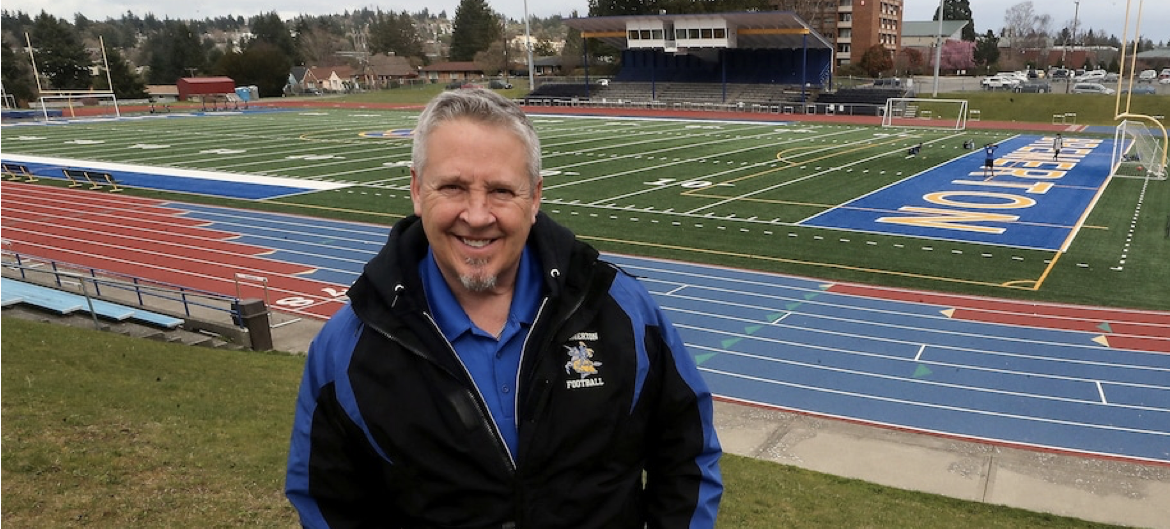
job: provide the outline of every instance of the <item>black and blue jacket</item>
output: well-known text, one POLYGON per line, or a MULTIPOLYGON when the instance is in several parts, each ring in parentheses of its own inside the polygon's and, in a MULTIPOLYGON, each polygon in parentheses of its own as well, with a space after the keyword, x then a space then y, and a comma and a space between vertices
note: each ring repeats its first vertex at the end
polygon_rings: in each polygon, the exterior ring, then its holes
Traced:
POLYGON ((521 357, 516 397, 519 449, 511 455, 472 379, 428 312, 417 264, 428 250, 420 219, 410 216, 394 226, 389 241, 347 293, 352 302, 329 321, 311 345, 298 398, 288 464, 286 492, 306 527, 609 529, 713 528, 722 491, 718 462, 722 452, 713 427, 712 398, 680 338, 643 286, 635 278, 600 260, 597 252, 540 212, 527 242, 541 262, 545 294, 521 357))

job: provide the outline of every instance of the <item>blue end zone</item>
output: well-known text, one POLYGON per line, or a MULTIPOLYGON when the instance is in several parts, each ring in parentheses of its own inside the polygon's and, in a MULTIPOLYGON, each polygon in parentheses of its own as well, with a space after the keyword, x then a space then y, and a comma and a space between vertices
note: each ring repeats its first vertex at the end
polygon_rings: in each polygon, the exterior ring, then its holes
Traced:
POLYGON ((983 170, 984 154, 981 149, 804 220, 799 225, 1044 250, 1060 250, 1079 226, 1109 179, 1113 140, 1074 138, 1065 138, 1059 161, 1053 161, 1052 136, 1022 136, 999 143, 993 179, 985 179, 983 170))

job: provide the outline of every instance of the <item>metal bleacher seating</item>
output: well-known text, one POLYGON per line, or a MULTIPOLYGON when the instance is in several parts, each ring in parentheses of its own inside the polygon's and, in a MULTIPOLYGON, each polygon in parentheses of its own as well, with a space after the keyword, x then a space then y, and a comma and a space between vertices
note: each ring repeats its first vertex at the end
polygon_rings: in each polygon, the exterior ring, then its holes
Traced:
POLYGON ((100 318, 121 322, 128 321, 145 324, 167 329, 174 329, 183 324, 184 320, 166 315, 96 299, 87 300, 84 296, 9 278, 0 278, 0 305, 7 306, 24 303, 59 314, 65 315, 77 312, 89 313, 90 302, 92 303, 93 313, 100 318))

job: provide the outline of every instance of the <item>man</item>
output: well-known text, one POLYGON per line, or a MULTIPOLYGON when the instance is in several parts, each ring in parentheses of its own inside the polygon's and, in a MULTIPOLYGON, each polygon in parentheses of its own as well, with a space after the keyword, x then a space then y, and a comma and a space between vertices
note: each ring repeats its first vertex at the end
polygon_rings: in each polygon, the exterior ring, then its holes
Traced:
POLYGON ((1057 161, 1061 152, 1063 143, 1061 133, 1056 133, 1053 143, 1053 150, 1054 156, 1053 160, 1057 161))
POLYGON ((922 147, 922 143, 918 143, 917 145, 911 147, 908 152, 908 157, 914 157, 919 154, 922 147))
POLYGON ((998 146, 997 144, 987 143, 984 148, 985 154, 984 170, 985 180, 990 180, 994 175, 994 162, 995 160, 994 153, 998 146))
POLYGON ((718 462, 721 451, 713 426, 712 398, 675 329, 639 282, 599 257, 599 253, 539 211, 542 190, 540 146, 532 125, 516 104, 488 90, 447 91, 433 99, 418 119, 412 156, 411 195, 415 214, 396 223, 385 246, 349 290, 350 303, 328 322, 311 345, 298 398, 289 456, 286 492, 307 527, 612 528, 713 528, 722 491, 718 462))

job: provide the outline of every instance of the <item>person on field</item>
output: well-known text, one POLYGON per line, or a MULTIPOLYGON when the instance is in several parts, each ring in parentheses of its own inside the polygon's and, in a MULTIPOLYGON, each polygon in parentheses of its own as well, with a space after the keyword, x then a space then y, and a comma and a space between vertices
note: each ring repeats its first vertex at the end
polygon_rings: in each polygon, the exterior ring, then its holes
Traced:
POLYGON ((998 146, 997 144, 991 143, 987 143, 984 148, 985 157, 984 166, 984 175, 987 180, 994 176, 994 168, 995 158, 994 153, 998 146))
POLYGON ((1060 154, 1063 146, 1063 141, 1061 133, 1057 133, 1054 138, 1052 147, 1054 156, 1053 159, 1054 161, 1058 160, 1060 154))
POLYGON ((306 527, 577 529, 714 528, 722 493, 721 450, 714 427, 712 397, 682 339, 643 285, 542 212, 541 146, 531 123, 516 103, 485 89, 446 91, 432 100, 420 115, 414 135, 410 191, 415 213, 394 224, 387 242, 348 291, 349 303, 329 320, 311 344, 297 401, 286 476, 286 494, 306 527))

